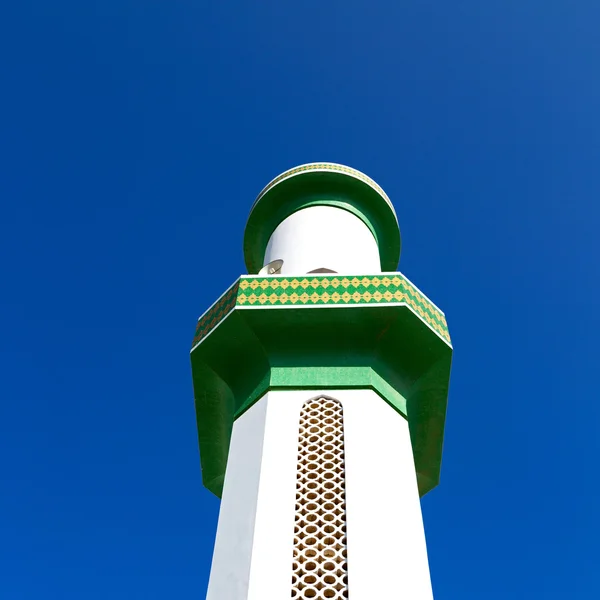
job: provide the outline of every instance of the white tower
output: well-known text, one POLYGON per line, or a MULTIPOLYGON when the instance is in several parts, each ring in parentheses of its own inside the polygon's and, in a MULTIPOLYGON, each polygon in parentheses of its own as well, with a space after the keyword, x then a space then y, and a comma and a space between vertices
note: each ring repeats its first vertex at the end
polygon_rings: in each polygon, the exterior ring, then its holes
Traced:
POLYGON ((249 275, 240 277, 199 320, 191 354, 204 486, 222 498, 207 600, 264 600, 346 598, 354 600, 392 599, 429 600, 432 594, 419 497, 438 484, 451 355, 450 340, 444 314, 396 270, 400 252, 400 234, 393 206, 384 191, 366 175, 344 166, 321 162, 295 168, 274 179, 257 197, 246 226, 244 249, 249 275))

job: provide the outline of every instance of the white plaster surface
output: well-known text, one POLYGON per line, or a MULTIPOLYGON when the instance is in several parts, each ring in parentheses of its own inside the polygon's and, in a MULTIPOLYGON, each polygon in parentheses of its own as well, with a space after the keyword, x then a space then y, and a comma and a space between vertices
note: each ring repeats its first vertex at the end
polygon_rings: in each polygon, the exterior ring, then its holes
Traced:
POLYGON ((278 258, 284 260, 281 275, 300 275, 319 268, 326 268, 342 274, 381 273, 381 266, 378 245, 372 233, 364 222, 352 213, 343 209, 329 206, 314 206, 299 210, 282 221, 271 235, 266 249, 263 266, 278 258))
POLYGON ((343 401, 346 456, 346 495, 349 593, 352 600, 370 600, 375 598, 432 600, 432 593, 425 538, 409 431, 407 421, 371 390, 330 393, 343 401))
POLYGON ((263 398, 234 423, 218 523, 211 570, 206 600, 241 600, 247 598, 253 545, 262 455, 267 403, 263 398))
POLYGON ((299 415, 303 403, 313 397, 329 396, 341 400, 344 416, 348 569, 349 596, 353 600, 372 600, 376 598, 431 600, 432 595, 425 538, 407 421, 371 390, 330 390, 326 391, 271 391, 236 421, 234 426, 207 600, 279 600, 290 597, 291 583, 299 415))
POLYGON ((257 510, 249 593, 248 600, 277 600, 290 597, 292 568, 297 463, 300 409, 302 402, 288 402, 284 392, 270 392, 265 396, 268 403, 262 467, 257 510))

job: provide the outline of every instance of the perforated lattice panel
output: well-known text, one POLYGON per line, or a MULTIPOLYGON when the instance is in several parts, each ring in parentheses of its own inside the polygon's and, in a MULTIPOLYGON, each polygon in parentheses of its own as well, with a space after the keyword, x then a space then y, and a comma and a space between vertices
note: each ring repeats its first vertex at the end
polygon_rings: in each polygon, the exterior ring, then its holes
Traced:
POLYGON ((348 599, 344 454, 343 412, 340 401, 327 398, 318 398, 304 403, 300 417, 299 451, 297 470, 297 484, 292 583, 291 597, 299 600, 304 598, 323 599, 348 599))

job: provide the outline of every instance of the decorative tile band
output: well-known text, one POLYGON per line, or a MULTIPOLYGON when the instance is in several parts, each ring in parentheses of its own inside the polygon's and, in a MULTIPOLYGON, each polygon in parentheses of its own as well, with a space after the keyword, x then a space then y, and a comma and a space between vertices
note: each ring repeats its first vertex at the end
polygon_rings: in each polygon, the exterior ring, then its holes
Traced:
POLYGON ((213 329, 224 316, 235 306, 241 308, 260 308, 305 306, 309 307, 402 304, 409 306, 416 315, 449 344, 450 338, 444 314, 399 273, 363 276, 346 276, 332 275, 316 277, 293 277, 289 276, 271 277, 244 276, 199 320, 193 344, 194 346, 213 329), (235 290, 236 297, 232 298, 235 290))
POLYGON ((237 280, 228 291, 224 293, 221 297, 198 321, 192 345, 194 347, 216 327, 219 323, 236 305, 238 291, 240 280, 237 280))
POLYGON ((303 172, 315 171, 316 172, 329 171, 347 174, 366 183, 380 194, 393 209, 393 206, 389 198, 382 188, 373 180, 363 173, 350 167, 333 163, 310 163, 293 168, 281 174, 271 181, 261 192, 256 199, 255 204, 270 190, 283 180, 303 172))
POLYGON ((313 277, 243 277, 240 281, 237 305, 264 305, 268 306, 287 305, 346 305, 387 304, 404 303, 411 307, 415 313, 447 341, 450 341, 445 315, 399 273, 394 275, 345 277, 341 276, 313 277))

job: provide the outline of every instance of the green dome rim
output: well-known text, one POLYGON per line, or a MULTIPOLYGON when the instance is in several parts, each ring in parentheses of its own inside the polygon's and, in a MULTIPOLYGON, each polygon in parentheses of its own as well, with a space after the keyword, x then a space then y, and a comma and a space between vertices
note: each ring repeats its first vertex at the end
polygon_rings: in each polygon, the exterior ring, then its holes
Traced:
POLYGON ((263 265, 264 256, 269 239, 276 227, 286 218, 299 210, 313 206, 333 206, 349 211, 363 221, 372 232, 378 244, 382 271, 395 271, 400 257, 401 239, 396 213, 390 199, 380 186, 365 174, 353 168, 333 163, 308 163, 286 171, 275 178, 259 193, 251 209, 245 229, 244 242, 244 253, 245 261, 249 274, 257 273, 263 265))

